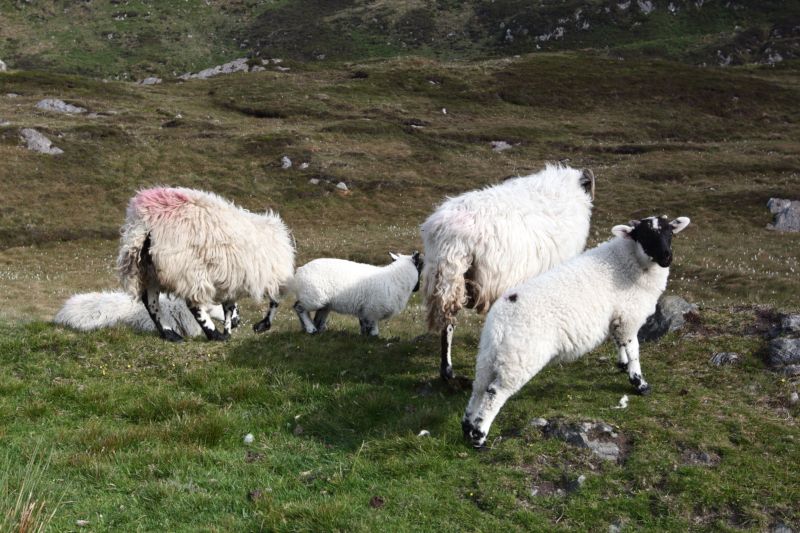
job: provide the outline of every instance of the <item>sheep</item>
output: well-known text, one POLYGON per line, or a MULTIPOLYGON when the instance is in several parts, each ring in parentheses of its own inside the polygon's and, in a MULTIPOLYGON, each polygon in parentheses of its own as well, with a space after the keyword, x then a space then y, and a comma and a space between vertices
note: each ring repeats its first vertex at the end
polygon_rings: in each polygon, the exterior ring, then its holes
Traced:
POLYGON ((451 351, 457 312, 465 306, 484 314, 505 290, 574 256, 584 249, 588 233, 595 187, 595 177, 589 169, 580 170, 558 165, 548 165, 541 171, 532 175, 510 179, 500 184, 449 198, 420 226, 426 260, 423 275, 423 288, 426 300, 428 327, 432 332, 441 333, 441 356, 440 373, 443 380, 453 379, 451 351))
POLYGON ((462 423, 463 434, 476 448, 483 445, 492 422, 505 402, 545 366, 552 361, 571 362, 594 349, 610 336, 618 348, 618 367, 628 373, 629 380, 639 394, 648 394, 651 389, 643 376, 639 360, 638 330, 654 311, 659 297, 666 288, 672 256, 671 237, 686 228, 690 221, 686 216, 670 221, 662 215, 613 227, 614 238, 547 272, 507 291, 495 304, 489 313, 481 335, 472 392, 462 423))
POLYGON ((423 262, 418 251, 410 255, 398 255, 390 253, 393 262, 381 267, 339 259, 327 258, 316 259, 297 269, 293 282, 293 288, 297 298, 294 308, 304 330, 311 335, 326 330, 326 321, 330 311, 353 315, 359 318, 361 334, 375 336, 379 335, 378 322, 389 318, 404 310, 412 292, 419 290, 419 280, 423 262), (313 321, 309 315, 310 311, 316 311, 313 321))
MULTIPOLYGON (((157 330, 143 302, 133 300, 123 291, 104 291, 79 294, 71 296, 54 317, 54 323, 84 332, 121 325, 140 331, 151 332, 157 330)), ((164 321, 168 327, 184 337, 194 337, 204 334, 183 300, 170 299, 165 293, 158 298, 164 321)), ((215 305, 206 310, 212 319, 224 320, 224 313, 221 305, 215 305)), ((237 308, 234 308, 231 323, 232 328, 236 328, 240 322, 237 308)))
POLYGON ((263 215, 249 212, 215 194, 192 189, 159 187, 140 191, 129 201, 117 264, 122 286, 132 297, 142 299, 161 338, 178 343, 183 337, 163 323, 159 303, 159 293, 168 292, 184 300, 209 341, 229 339, 236 299, 248 295, 260 302, 265 294, 269 297, 269 308, 264 319, 253 326, 257 334, 270 329, 278 304, 292 277, 295 251, 290 232, 277 213, 268 210, 263 215), (206 310, 211 304, 222 303, 224 311, 224 328, 222 334, 216 329, 206 310))

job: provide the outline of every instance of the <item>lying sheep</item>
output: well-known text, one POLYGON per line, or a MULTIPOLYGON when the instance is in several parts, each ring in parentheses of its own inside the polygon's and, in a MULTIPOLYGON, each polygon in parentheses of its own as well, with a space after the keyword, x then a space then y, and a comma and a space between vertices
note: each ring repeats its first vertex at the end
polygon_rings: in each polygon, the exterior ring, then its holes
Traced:
POLYGON ((492 422, 505 402, 545 366, 552 361, 570 362, 599 346, 610 335, 618 347, 618 364, 627 370, 630 381, 641 395, 651 391, 641 372, 637 331, 655 310, 658 298, 666 288, 672 256, 671 238, 689 225, 689 218, 680 217, 670 223, 666 217, 651 217, 612 228, 614 238, 550 271, 507 291, 489 312, 480 340, 473 391, 462 422, 463 432, 476 448, 483 445, 492 422))
MULTIPOLYGON (((54 323, 84 332, 117 326, 126 326, 139 331, 155 332, 156 328, 143 302, 131 299, 129 295, 120 291, 107 291, 78 294, 71 296, 54 317, 54 323)), ((165 325, 180 335, 186 337, 194 337, 204 334, 183 300, 170 298, 165 293, 159 297, 159 304, 165 325)), ((221 305, 214 305, 206 311, 212 319, 224 320, 224 313, 221 305)), ((234 308, 231 321, 232 329, 239 325, 238 308, 234 308)))
POLYGON ((428 310, 428 326, 431 331, 441 334, 441 356, 440 375, 446 380, 453 377, 451 350, 457 312, 464 306, 485 314, 505 290, 574 256, 583 250, 588 236, 596 179, 591 171, 559 166, 547 165, 544 170, 532 175, 511 179, 497 185, 448 199, 422 224, 421 229, 426 261, 423 276, 423 289, 428 310))
POLYGON ((297 301, 294 306, 304 330, 311 335, 326 330, 326 321, 330 311, 358 316, 360 324, 361 335, 379 335, 378 322, 389 318, 404 310, 412 292, 419 290, 419 278, 423 263, 418 252, 410 256, 390 254, 394 262, 381 267, 344 260, 328 258, 316 259, 297 269, 293 283, 297 301), (308 313, 316 311, 313 321, 308 313))
POLYGON ((269 330, 280 298, 292 277, 294 258, 294 247, 288 228, 277 214, 269 211, 262 215, 249 212, 214 194, 186 188, 154 188, 141 191, 131 199, 122 231, 121 245, 117 263, 123 288, 133 297, 142 299, 161 337, 170 341, 180 342, 183 338, 165 323, 159 304, 159 293, 168 292, 183 299, 209 340, 224 340, 229 337, 236 300, 245 295, 260 301, 266 294, 270 300, 270 306, 265 318, 253 327, 257 332, 269 330), (224 306, 224 333, 217 331, 206 309, 217 302, 224 306))

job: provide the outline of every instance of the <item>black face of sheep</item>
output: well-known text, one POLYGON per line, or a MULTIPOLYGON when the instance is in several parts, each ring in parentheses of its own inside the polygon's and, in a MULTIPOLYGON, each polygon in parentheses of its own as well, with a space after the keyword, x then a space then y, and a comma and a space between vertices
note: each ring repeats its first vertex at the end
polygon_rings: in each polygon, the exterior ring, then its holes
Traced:
POLYGON ((670 222, 665 215, 660 217, 650 217, 637 221, 632 221, 628 224, 632 229, 626 234, 639 244, 646 255, 660 266, 665 268, 671 266, 672 258, 671 241, 673 235, 683 230, 689 222, 684 216, 670 222))

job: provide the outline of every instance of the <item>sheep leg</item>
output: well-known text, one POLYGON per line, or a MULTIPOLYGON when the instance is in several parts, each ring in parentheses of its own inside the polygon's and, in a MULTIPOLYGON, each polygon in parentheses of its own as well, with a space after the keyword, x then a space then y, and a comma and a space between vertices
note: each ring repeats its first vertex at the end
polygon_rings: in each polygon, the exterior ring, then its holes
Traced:
POLYGON ((637 394, 646 395, 651 392, 651 387, 644 379, 640 365, 639 358, 639 344, 637 336, 638 328, 627 327, 619 321, 615 321, 612 325, 613 338, 618 348, 618 366, 622 369, 624 365, 629 377, 629 381, 636 388, 637 394))
POLYGON ((153 321, 160 336, 164 339, 171 342, 182 342, 184 338, 168 326, 164 326, 161 321, 162 313, 159 304, 159 297, 160 293, 158 285, 151 281, 145 290, 142 294, 142 300, 147 310, 149 315, 153 321))
POLYGON ((328 316, 330 312, 330 307, 326 306, 316 311, 314 318, 313 323, 318 333, 320 333, 326 330, 326 324, 328 316))
POLYGON ((238 325, 238 315, 237 306, 235 302, 228 301, 223 303, 224 317, 224 335, 230 335, 232 328, 234 328, 233 321, 234 323, 234 316, 236 320, 236 325, 238 325))
POLYGON ((454 374, 452 366, 452 360, 451 356, 454 328, 454 324, 449 324, 442 330, 441 339, 441 355, 440 374, 443 380, 447 381, 454 378, 454 374))
MULTIPOLYGON (((187 305, 206 336, 208 340, 221 341, 227 340, 230 336, 228 329, 222 333, 217 330, 212 319, 210 317, 206 310, 201 306, 191 304, 193 303, 187 301, 187 305)), ((226 311, 226 327, 228 324, 228 314, 226 311)))
MULTIPOLYGON (((230 327, 231 329, 235 329, 242 323, 240 318, 238 305, 234 302, 230 302, 230 314, 231 312, 230 327)), ((226 310, 227 313, 227 307, 226 310)))
POLYGON ((372 320, 367 318, 363 318, 359 317, 359 321, 361 329, 361 335, 368 336, 379 336, 379 329, 376 320, 372 320))
POLYGON ((317 329, 314 324, 308 312, 302 305, 298 300, 293 307, 295 310, 301 323, 301 325, 306 333, 311 334, 317 333, 317 329))
POLYGON ((277 312, 278 302, 270 298, 269 306, 266 314, 264 319, 258 323, 254 324, 253 328, 256 333, 261 333, 267 331, 271 328, 272 323, 277 312))

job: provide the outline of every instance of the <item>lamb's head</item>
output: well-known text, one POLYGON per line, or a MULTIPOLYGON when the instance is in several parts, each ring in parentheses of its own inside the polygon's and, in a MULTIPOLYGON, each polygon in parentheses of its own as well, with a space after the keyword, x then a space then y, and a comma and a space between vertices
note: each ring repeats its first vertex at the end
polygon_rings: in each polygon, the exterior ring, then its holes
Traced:
POLYGON ((690 222, 689 217, 680 217, 670 222, 666 216, 650 217, 639 220, 631 220, 628 225, 619 225, 612 228, 612 233, 616 236, 633 240, 637 244, 636 248, 637 258, 642 265, 654 262, 665 268, 670 266, 672 259, 671 239, 673 235, 678 233, 687 227, 690 222))
POLYGON ((420 279, 422 270, 424 265, 422 257, 419 251, 414 251, 412 255, 407 255, 395 254, 391 252, 389 254, 394 262, 401 260, 410 262, 416 270, 417 274, 417 280, 412 292, 417 292, 420 287, 420 279))

